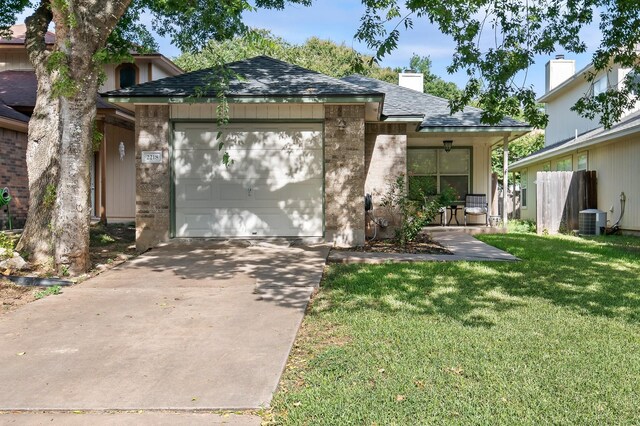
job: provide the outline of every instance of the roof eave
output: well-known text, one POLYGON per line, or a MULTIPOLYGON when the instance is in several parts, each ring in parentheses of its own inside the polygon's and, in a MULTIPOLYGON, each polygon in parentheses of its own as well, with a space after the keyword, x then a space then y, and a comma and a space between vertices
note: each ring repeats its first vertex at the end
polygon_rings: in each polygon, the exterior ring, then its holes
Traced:
POLYGON ((588 71, 594 68, 593 63, 590 63, 554 88, 537 99, 536 102, 541 103, 545 103, 555 97, 567 87, 578 79, 578 77, 582 76, 588 71))
POLYGON ((509 133, 518 132, 527 133, 535 129, 530 126, 422 126, 416 131, 423 133, 435 133, 458 132, 456 133, 465 132, 474 132, 497 133, 509 133))
POLYGON ((25 132, 28 130, 28 122, 23 121, 0 116, 0 127, 6 128, 10 130, 25 132))
POLYGON ((383 114, 380 118, 380 121, 389 122, 412 122, 421 123, 424 118, 424 114, 419 114, 413 115, 411 114, 407 115, 403 115, 387 116, 383 114))
POLYGON ((590 147, 594 145, 614 139, 631 135, 640 132, 640 123, 639 125, 603 135, 597 136, 574 144, 570 144, 547 150, 538 155, 534 154, 528 157, 509 165, 510 168, 521 168, 549 158, 571 152, 578 149, 590 147))
POLYGON ((144 54, 138 53, 131 55, 138 58, 151 59, 156 59, 160 60, 165 67, 169 69, 177 75, 184 74, 184 70, 179 67, 172 61, 162 54, 155 52, 151 53, 144 54))
MULTIPOLYGON (((229 103, 353 103, 382 102, 384 95, 323 95, 313 96, 309 95, 299 96, 229 96, 224 99, 229 103)), ((215 97, 173 96, 134 96, 130 97, 106 95, 102 98, 111 103, 166 104, 214 103, 219 103, 221 98, 215 97)))

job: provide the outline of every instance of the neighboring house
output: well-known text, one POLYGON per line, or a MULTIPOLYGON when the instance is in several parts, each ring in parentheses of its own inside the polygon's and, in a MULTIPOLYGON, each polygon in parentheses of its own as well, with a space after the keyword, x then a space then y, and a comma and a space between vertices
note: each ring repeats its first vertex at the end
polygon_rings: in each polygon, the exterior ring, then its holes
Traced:
MULTIPOLYGON (((9 187, 12 195, 11 213, 14 218, 14 226, 21 226, 26 219, 29 196, 26 162, 27 123, 35 105, 37 82, 24 45, 26 28, 23 24, 11 27, 12 39, 0 39, 0 167, 0 187, 9 187)), ((94 155, 91 166, 92 174, 92 216, 114 222, 135 220, 135 159, 134 128, 135 118, 131 112, 106 102, 98 97, 97 102, 97 130, 103 134, 103 140, 94 155)), ((160 54, 134 54, 133 63, 113 64, 105 65, 106 80, 100 90, 104 92, 183 73, 176 65, 160 54)), ((53 46, 55 34, 49 31, 44 39, 48 46, 53 46)), ((5 215, 0 212, 0 221, 6 221, 5 215)))
MULTIPOLYGON (((381 194, 390 181, 400 174, 429 177, 441 187, 449 183, 462 192, 491 193, 490 151, 492 146, 519 137, 531 129, 525 124, 508 119, 497 126, 480 125, 480 110, 469 108, 450 117, 447 101, 409 89, 358 76, 337 79, 264 56, 226 64, 237 75, 231 78, 225 92, 229 123, 218 127, 216 109, 222 101, 211 87, 216 77, 210 68, 103 94, 106 100, 130 111, 136 115, 137 203, 136 219, 138 248, 146 248, 173 237, 250 237, 254 236, 317 237, 338 245, 363 244, 367 226, 363 199, 366 192, 381 194), (453 140, 453 149, 445 154, 442 140, 453 140), (226 151, 233 162, 227 167, 221 162, 226 151)), ((378 195, 373 204, 381 202, 378 195)))
POLYGON ((576 73, 574 60, 567 60, 560 56, 546 64, 546 92, 538 101, 545 104, 549 120, 545 133, 545 147, 539 151, 510 165, 510 171, 520 173, 523 190, 520 215, 522 219, 536 220, 537 203, 536 176, 537 172, 590 170, 597 173, 597 207, 607 212, 610 225, 619 219, 621 207, 620 194, 624 191, 626 198, 625 212, 620 225, 623 231, 640 231, 640 134, 640 113, 637 108, 626 112, 619 122, 607 130, 599 124, 599 116, 592 120, 582 117, 570 109, 582 95, 591 93, 596 95, 610 88, 620 87, 629 70, 615 66, 607 73, 601 72, 591 85, 586 79, 586 75, 593 70, 593 65, 588 66, 576 73))

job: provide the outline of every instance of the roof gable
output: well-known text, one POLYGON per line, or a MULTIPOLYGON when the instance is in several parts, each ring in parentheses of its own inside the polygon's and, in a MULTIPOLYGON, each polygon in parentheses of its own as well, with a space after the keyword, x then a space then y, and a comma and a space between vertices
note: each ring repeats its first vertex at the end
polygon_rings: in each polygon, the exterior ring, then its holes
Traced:
POLYGON ((507 117, 495 125, 489 125, 481 122, 481 117, 483 110, 468 106, 452 115, 450 113, 449 101, 446 99, 375 79, 357 75, 351 75, 341 80, 385 93, 385 99, 382 114, 387 117, 418 117, 422 119, 420 128, 443 127, 519 127, 528 128, 529 124, 507 117))
MULTIPOLYGON (((24 45, 26 37, 26 24, 17 24, 10 27, 9 30, 12 34, 12 36, 10 39, 0 38, 0 45, 24 45)), ((45 34, 45 44, 54 44, 55 40, 55 34, 48 30, 45 34)))
POLYGON ((205 98, 217 98, 216 84, 222 83, 221 73, 229 72, 229 82, 224 94, 228 97, 313 97, 340 96, 383 96, 378 91, 363 87, 307 69, 265 56, 259 56, 248 59, 225 64, 224 69, 212 68, 191 72, 105 93, 109 97, 186 97, 199 96, 205 98))

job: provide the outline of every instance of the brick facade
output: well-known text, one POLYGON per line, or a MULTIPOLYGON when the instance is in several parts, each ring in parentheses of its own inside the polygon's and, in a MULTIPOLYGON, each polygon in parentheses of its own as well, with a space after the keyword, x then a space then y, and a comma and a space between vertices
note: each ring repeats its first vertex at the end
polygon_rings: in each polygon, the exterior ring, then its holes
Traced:
MULTIPOLYGON (((365 129, 365 169, 366 177, 364 187, 365 193, 372 194, 374 209, 372 213, 375 218, 384 218, 390 223, 387 228, 377 228, 377 237, 394 237, 394 221, 398 217, 380 206, 382 198, 387 191, 389 184, 401 175, 406 174, 406 164, 407 144, 406 125, 401 123, 367 123, 365 129)), ((372 236, 374 232, 374 225, 368 216, 366 223, 367 236, 372 236)))
MULTIPOLYGON (((8 186, 12 199, 10 206, 10 210, 13 221, 13 228, 19 228, 23 227, 28 213, 29 190, 26 159, 27 139, 28 141, 27 133, 11 130, 4 128, 0 128, 0 189, 8 186)), ((0 211, 0 230, 8 225, 8 219, 4 207, 0 211)))
POLYGON ((365 235, 364 189, 365 179, 365 119, 365 107, 361 105, 325 105, 325 145, 324 149, 325 173, 325 237, 327 241, 339 246, 364 245, 365 235))
POLYGON ((136 245, 139 250, 145 250, 159 243, 169 239, 170 221, 170 190, 169 127, 169 105, 151 105, 149 106, 136 106, 136 185, 136 245), (142 164, 142 151, 162 151, 162 164, 142 164))

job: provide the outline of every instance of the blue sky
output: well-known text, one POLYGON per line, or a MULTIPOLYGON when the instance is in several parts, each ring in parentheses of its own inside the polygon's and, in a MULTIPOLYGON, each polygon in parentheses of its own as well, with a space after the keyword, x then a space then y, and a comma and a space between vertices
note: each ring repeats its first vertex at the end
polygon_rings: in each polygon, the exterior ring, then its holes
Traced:
MULTIPOLYGON (((314 36, 345 44, 365 53, 370 53, 366 47, 353 39, 364 9, 360 0, 315 0, 313 6, 307 7, 296 5, 289 5, 282 11, 260 9, 255 12, 247 12, 244 17, 247 24, 252 27, 268 29, 274 34, 292 43, 302 43, 308 38, 314 36)), ((393 67, 407 67, 413 53, 423 56, 430 56, 432 60, 433 72, 446 80, 455 82, 459 87, 463 87, 467 80, 465 74, 447 75, 446 68, 450 63, 454 44, 451 39, 443 35, 424 18, 414 18, 414 28, 402 32, 397 49, 381 61, 381 65, 393 67)), ((581 35, 590 50, 584 55, 567 55, 567 59, 576 59, 577 70, 589 64, 591 54, 598 45, 600 34, 596 24, 583 30, 581 35)), ((536 57, 536 62, 526 75, 526 85, 532 84, 538 95, 542 95, 544 90, 544 64, 551 58, 547 57, 536 57)), ((167 40, 157 37, 161 53, 171 58, 179 55, 180 51, 167 40)), ((25 13, 19 17, 24 21, 25 13)))

